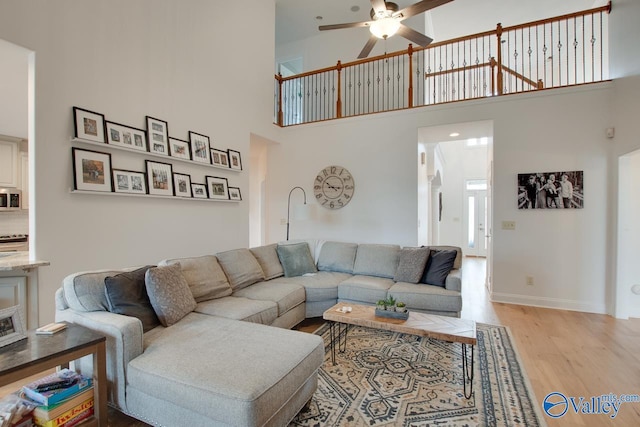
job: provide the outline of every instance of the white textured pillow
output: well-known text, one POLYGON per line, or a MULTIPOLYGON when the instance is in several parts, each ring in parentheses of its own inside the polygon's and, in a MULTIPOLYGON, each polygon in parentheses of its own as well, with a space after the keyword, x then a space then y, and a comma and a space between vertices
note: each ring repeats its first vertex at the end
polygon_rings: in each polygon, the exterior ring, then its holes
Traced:
POLYGON ((186 280, 182 274, 180 264, 175 264, 170 266, 158 267, 148 269, 145 275, 145 284, 151 304, 160 322, 164 326, 170 326, 176 323, 185 316, 196 308, 196 302, 193 296, 186 280))
POLYGON ((233 290, 238 290, 248 286, 264 279, 264 274, 260 265, 249 249, 244 248, 218 253, 216 255, 230 283, 233 290))

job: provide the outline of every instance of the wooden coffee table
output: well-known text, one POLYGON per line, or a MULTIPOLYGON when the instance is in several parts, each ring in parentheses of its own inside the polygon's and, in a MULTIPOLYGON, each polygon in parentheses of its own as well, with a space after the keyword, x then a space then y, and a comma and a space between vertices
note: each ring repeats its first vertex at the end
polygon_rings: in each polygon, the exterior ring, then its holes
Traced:
POLYGON ((414 312, 410 312, 407 320, 375 316, 375 307, 343 303, 339 303, 323 312, 323 318, 330 322, 330 333, 332 361, 336 365, 335 359, 336 343, 340 352, 346 351, 347 333, 350 325, 354 325, 436 339, 451 342, 457 342, 462 344, 462 365, 464 380, 464 394, 467 399, 471 397, 473 390, 474 364, 474 347, 477 343, 476 326, 475 321, 457 318, 414 312), (351 312, 346 313, 341 311, 343 307, 351 307, 351 312), (469 361, 467 345, 471 347, 469 361))

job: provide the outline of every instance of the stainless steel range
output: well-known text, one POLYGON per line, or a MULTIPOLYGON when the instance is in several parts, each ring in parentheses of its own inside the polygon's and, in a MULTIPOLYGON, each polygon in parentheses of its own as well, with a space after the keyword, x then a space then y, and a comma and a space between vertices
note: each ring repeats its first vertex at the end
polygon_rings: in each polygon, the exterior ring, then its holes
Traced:
POLYGON ((28 240, 28 235, 22 234, 14 234, 8 235, 0 235, 0 252, 28 251, 29 247, 28 240))

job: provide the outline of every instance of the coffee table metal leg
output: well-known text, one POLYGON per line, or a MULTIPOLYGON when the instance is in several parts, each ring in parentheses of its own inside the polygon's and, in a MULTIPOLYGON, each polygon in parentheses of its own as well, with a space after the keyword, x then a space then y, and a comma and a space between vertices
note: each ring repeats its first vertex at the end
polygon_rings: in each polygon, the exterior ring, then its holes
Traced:
POLYGON ((470 399, 472 395, 473 391, 474 367, 474 347, 475 346, 471 345, 470 357, 470 361, 468 360, 467 351, 467 345, 464 343, 462 343, 462 361, 463 377, 464 395, 466 399, 470 399), (469 386, 466 384, 469 383, 469 386))
POLYGON ((342 324, 338 322, 330 322, 330 345, 331 349, 332 361, 333 365, 336 365, 335 357, 336 349, 336 342, 337 340, 338 351, 343 354, 346 351, 347 335, 349 324, 342 324), (342 329, 341 324, 344 328, 342 329))

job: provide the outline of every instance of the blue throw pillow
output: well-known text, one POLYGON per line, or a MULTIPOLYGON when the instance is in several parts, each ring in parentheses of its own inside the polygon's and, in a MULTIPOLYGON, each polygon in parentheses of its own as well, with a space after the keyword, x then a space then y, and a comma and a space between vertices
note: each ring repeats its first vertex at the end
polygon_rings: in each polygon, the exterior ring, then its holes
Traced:
POLYGON ((450 271, 452 270, 457 253, 457 250, 431 250, 431 252, 425 268, 421 283, 438 286, 445 287, 446 278, 450 271))
POLYGON ((317 272, 317 269, 307 243, 301 241, 301 243, 281 245, 277 245, 277 254, 283 268, 285 277, 292 277, 301 276, 308 273, 313 273, 317 272))

